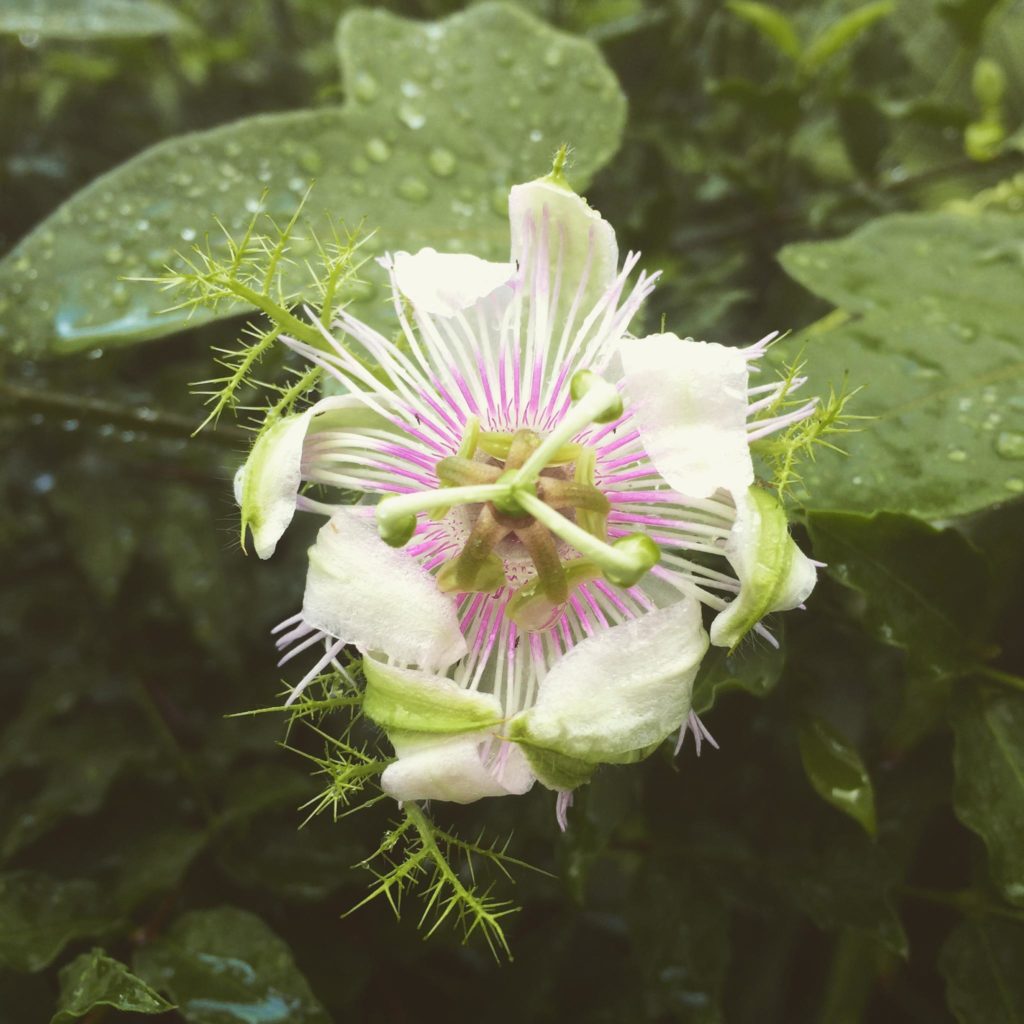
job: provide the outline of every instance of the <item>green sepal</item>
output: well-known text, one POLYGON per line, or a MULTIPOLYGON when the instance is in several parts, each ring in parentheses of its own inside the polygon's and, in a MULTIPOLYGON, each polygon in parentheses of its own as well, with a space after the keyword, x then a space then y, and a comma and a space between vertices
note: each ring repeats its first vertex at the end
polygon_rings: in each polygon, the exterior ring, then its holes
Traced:
POLYGON ((659 748, 664 740, 640 749, 605 757, 598 761, 590 761, 574 757, 553 749, 533 744, 526 737, 526 729, 513 722, 508 736, 515 741, 526 756, 531 768, 541 783, 550 789, 571 790, 587 783, 600 764, 631 764, 645 760, 659 748))
POLYGON ((736 597, 712 624, 710 634, 713 644, 734 650, 751 629, 768 613, 793 607, 795 602, 789 599, 797 582, 793 575, 808 565, 790 535, 786 513, 776 495, 755 485, 745 495, 749 504, 749 527, 754 535, 737 537, 737 551, 727 553, 740 578, 741 588, 736 597), (796 557, 800 557, 801 565, 796 564, 796 557))
POLYGON ((386 731, 399 730, 418 733, 455 734, 495 729, 501 722, 500 704, 493 696, 465 690, 445 678, 414 670, 385 665, 366 655, 362 660, 366 681, 363 712, 386 731))
POLYGON ((243 468, 236 477, 236 498, 240 507, 241 547, 244 552, 247 530, 256 536, 265 524, 267 500, 264 493, 268 468, 272 465, 279 441, 298 425, 298 421, 309 419, 303 413, 284 416, 263 431, 253 444, 243 468))
POLYGON ((525 755, 534 773, 542 784, 551 790, 573 790, 589 782, 597 765, 565 755, 558 752, 517 740, 519 746, 525 755))

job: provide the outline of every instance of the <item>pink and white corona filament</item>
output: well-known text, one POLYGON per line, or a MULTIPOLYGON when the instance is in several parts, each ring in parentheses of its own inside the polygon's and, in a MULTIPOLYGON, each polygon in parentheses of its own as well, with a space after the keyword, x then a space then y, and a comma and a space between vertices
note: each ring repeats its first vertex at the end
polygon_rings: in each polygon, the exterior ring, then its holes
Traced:
POLYGON ((689 704, 693 681, 709 642, 732 649, 767 613, 801 605, 815 583, 815 569, 790 539, 784 513, 772 493, 756 484, 750 444, 811 414, 815 404, 788 400, 802 378, 764 384, 750 382, 771 338, 744 350, 661 334, 637 338, 629 330, 658 276, 638 272, 635 253, 619 266, 614 231, 555 174, 512 189, 509 202, 512 248, 508 264, 427 249, 382 260, 391 279, 397 341, 343 312, 318 348, 292 340, 289 345, 333 376, 343 394, 281 419, 262 433, 235 483, 244 521, 260 557, 268 557, 298 508, 329 516, 312 549, 303 610, 278 628, 284 660, 308 650, 317 654, 292 700, 350 645, 363 655, 366 714, 386 730, 397 755, 381 776, 384 789, 400 800, 439 799, 459 801, 525 791, 537 780, 565 795, 587 779, 598 763, 639 760, 685 724, 707 737, 689 704), (352 505, 352 491, 371 496, 352 505))

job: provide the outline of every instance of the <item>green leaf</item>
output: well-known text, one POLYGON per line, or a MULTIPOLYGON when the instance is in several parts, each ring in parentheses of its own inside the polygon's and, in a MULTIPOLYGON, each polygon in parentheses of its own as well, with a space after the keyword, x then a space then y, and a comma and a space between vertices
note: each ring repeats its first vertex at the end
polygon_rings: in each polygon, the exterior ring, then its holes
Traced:
POLYGON ((192 488, 171 485, 162 489, 159 515, 153 517, 150 529, 154 544, 153 557, 162 564, 169 587, 190 619, 195 637, 223 661, 229 663, 237 660, 237 652, 230 642, 232 605, 236 597, 222 572, 218 571, 224 545, 222 536, 208 528, 210 508, 203 495, 192 488))
POLYGON ((98 474, 95 464, 91 462, 86 466, 69 468, 67 475, 71 477, 64 486, 55 488, 47 498, 63 521, 68 546, 75 560, 100 597, 108 601, 113 599, 141 542, 143 529, 151 524, 151 511, 139 495, 118 494, 116 478, 111 474, 98 474), (117 501, 116 513, 113 508, 113 499, 117 501))
POLYGON ((178 1005, 178 1012, 191 1024, 227 1024, 233 1022, 287 1021, 291 1024, 330 1024, 330 1019, 295 964, 288 946, 256 915, 231 907, 190 912, 180 917, 164 936, 135 954, 135 971, 155 988, 168 993, 178 1005))
MULTIPOLYGON (((758 697, 763 697, 773 690, 781 675, 785 659, 782 646, 777 648, 763 642, 748 639, 739 649, 732 653, 720 647, 711 647, 703 660, 693 687, 692 709, 701 715, 715 706, 720 695, 737 689, 758 697)), ((781 628, 774 624, 776 633, 781 635, 781 628)))
POLYGON ((804 841, 791 849, 788 857, 779 858, 775 871, 785 871, 780 883, 791 891, 793 899, 822 929, 851 928, 870 935, 892 952, 905 957, 907 950, 907 939, 900 920, 890 903, 889 892, 895 880, 894 867, 880 846, 870 841, 864 833, 850 825, 848 831, 839 827, 824 837, 813 837, 801 832, 804 841))
POLYGON ((0 811, 0 856, 8 857, 42 835, 67 816, 92 814, 102 805, 112 783, 130 768, 153 760, 153 747, 140 722, 122 709, 89 708, 58 719, 44 722, 14 723, 6 735, 0 763, 0 774, 11 768, 40 768, 43 774, 41 784, 23 799, 7 803, 0 811))
POLYGON ((1024 926, 990 918, 965 920, 955 929, 946 942, 940 954, 939 967, 946 980, 948 1004, 959 1024, 1020 1024, 1024 1019, 1024 972, 1019 968, 1024 960, 1024 926))
MULTIPOLYGON (((300 813, 291 808, 286 812, 267 814, 231 830, 218 845, 217 862, 233 884, 263 895, 273 893, 294 902, 319 903, 343 886, 360 884, 361 877, 343 869, 356 864, 365 856, 366 849, 327 814, 317 817, 299 828, 309 808, 300 813)), ((306 793, 312 787, 306 779, 306 793)))
POLYGON ((71 940, 104 933, 116 922, 102 908, 99 886, 85 879, 62 880, 40 873, 26 870, 0 874, 0 965, 20 971, 37 971, 47 966, 71 940))
POLYGON ((137 811, 133 821, 116 820, 106 828, 109 834, 106 856, 96 865, 102 870, 100 877, 109 879, 107 890, 113 903, 126 914, 150 900, 169 892, 179 881, 208 840, 207 832, 197 827, 189 828, 173 822, 153 820, 156 816, 151 810, 148 815, 137 811))
POLYGON ((653 865, 639 877, 630 892, 626 918, 630 931, 632 953, 644 978, 646 1019, 686 1021, 695 1024, 719 1024, 724 1019, 722 1004, 730 952, 729 913, 721 892, 716 890, 713 880, 696 871, 678 872, 678 865, 670 862, 653 865))
POLYGON ((837 105, 837 122, 847 156, 851 163, 862 176, 872 179, 876 176, 879 162, 891 139, 889 121, 874 97, 867 93, 846 93, 839 98, 837 105))
POLYGON ((937 7, 939 15, 948 22, 963 42, 970 46, 977 46, 981 41, 987 18, 1002 0, 943 0, 937 7))
POLYGON ((770 5, 749 0, 729 0, 727 6, 731 12, 754 26, 785 55, 795 60, 798 56, 801 48, 800 39, 793 24, 785 14, 770 5))
POLYGON ((820 719, 811 719, 800 728, 799 735, 800 752, 806 774, 816 792, 825 800, 858 822, 870 836, 874 836, 877 829, 873 784, 857 749, 820 719))
POLYGON ((84 1016, 98 1006, 108 1006, 123 1011, 150 1015, 163 1013, 175 1008, 135 975, 122 963, 108 956, 100 949, 94 949, 90 952, 82 954, 60 970, 60 994, 57 1006, 58 1011, 52 1019, 51 1024, 68 1024, 84 1016))
POLYGON ((44 38, 74 40, 161 35, 192 31, 193 27, 188 20, 168 5, 157 0, 7 0, 0 14, 0 33, 35 35, 44 38))
MULTIPOLYGON (((214 216, 239 235, 259 205, 273 218, 290 218, 313 178, 319 179, 304 209, 305 229, 292 245, 290 287, 309 286, 304 261, 313 251, 312 231, 329 238, 331 221, 376 231, 364 252, 433 247, 508 259, 507 188, 545 173, 563 141, 574 146, 573 184, 581 188, 618 147, 625 111, 623 94, 594 45, 559 33, 512 6, 486 2, 436 24, 406 21, 383 11, 355 10, 343 18, 338 37, 348 101, 344 107, 256 116, 223 127, 162 142, 88 186, 47 219, 0 263, 0 341, 20 352, 73 352, 103 344, 124 343, 167 335, 186 325, 187 311, 163 312, 174 301, 150 283, 121 283, 120 278, 151 277, 210 231, 218 239, 214 216)), ((369 316, 381 315, 383 272, 370 262, 360 294, 369 316)), ((239 311, 243 305, 193 315, 190 324, 239 311)))
POLYGON ((777 348, 793 356, 806 344, 807 371, 819 387, 847 379, 850 387, 864 386, 852 412, 878 418, 859 424, 861 431, 839 439, 849 458, 826 453, 804 470, 805 501, 816 507, 869 511, 884 509, 935 519, 965 515, 1024 493, 1024 350, 1021 339, 1019 299, 1024 262, 1020 219, 1012 215, 894 214, 873 221, 842 240, 786 246, 778 257, 791 277, 845 311, 777 348))
POLYGON ((324 781, 278 763, 257 764, 247 763, 229 776, 220 802, 225 808, 216 843, 216 860, 235 886, 245 886, 255 892, 279 894, 292 901, 320 902, 344 884, 361 884, 359 877, 338 869, 359 862, 367 853, 356 837, 325 813, 306 820, 313 808, 308 804, 324 781))
POLYGON ((1024 718, 1024 694, 989 687, 974 679, 965 680, 951 710, 951 721, 955 735, 954 766, 955 770, 954 807, 958 818, 982 838, 988 850, 992 876, 1006 898, 1019 905, 1024 905, 1024 718))
POLYGON ((909 517, 884 513, 868 516, 852 513, 810 512, 807 519, 815 555, 827 564, 829 575, 866 596, 862 615, 869 629, 884 642, 905 648, 915 664, 948 670, 962 668, 983 655, 982 640, 988 624, 989 572, 984 559, 963 536, 951 529, 938 530, 909 517))
POLYGON ((801 66, 808 71, 815 72, 840 52, 851 45, 875 23, 891 14, 895 6, 892 0, 879 0, 856 9, 828 26, 811 41, 801 56, 801 66))

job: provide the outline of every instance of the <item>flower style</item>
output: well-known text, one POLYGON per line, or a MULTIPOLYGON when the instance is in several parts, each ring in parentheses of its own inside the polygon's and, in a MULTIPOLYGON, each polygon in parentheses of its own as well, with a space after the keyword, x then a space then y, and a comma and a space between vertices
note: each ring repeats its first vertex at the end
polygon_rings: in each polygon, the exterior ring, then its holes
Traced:
POLYGON ((332 375, 343 393, 279 420, 262 433, 236 480, 236 494, 258 555, 268 558, 298 508, 329 516, 312 547, 302 611, 277 627, 284 661, 312 647, 321 654, 291 695, 292 700, 351 644, 362 654, 365 677, 364 713, 385 729, 397 756, 382 773, 382 788, 400 801, 437 799, 461 802, 527 791, 536 780, 558 792, 561 824, 573 791, 598 765, 642 759, 678 729, 704 729, 691 711, 691 686, 709 643, 734 648, 768 614, 801 605, 815 584, 815 568, 792 541, 778 498, 756 483, 750 443, 812 414, 814 401, 798 406, 787 398, 803 378, 753 385, 749 382, 773 335, 744 350, 661 334, 636 339, 628 330, 658 276, 641 272, 629 283, 640 257, 630 252, 620 269, 614 231, 555 173, 510 190, 511 258, 507 264, 427 249, 386 258, 400 334, 394 342, 343 311, 320 348, 292 340, 289 345, 332 375), (301 493, 306 482, 377 497, 376 502, 327 504, 301 493), (705 633, 702 604, 716 613, 705 633))

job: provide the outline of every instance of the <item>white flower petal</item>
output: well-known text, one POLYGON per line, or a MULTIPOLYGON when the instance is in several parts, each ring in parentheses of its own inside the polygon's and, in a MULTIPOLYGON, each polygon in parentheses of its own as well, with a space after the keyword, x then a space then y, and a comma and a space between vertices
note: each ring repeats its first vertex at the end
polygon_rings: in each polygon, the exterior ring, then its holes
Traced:
POLYGON ((379 651, 399 661, 432 669, 445 667, 465 655, 467 648, 460 629, 453 599, 441 593, 429 573, 403 551, 387 546, 372 525, 353 509, 342 509, 319 531, 316 543, 309 551, 309 567, 303 605, 303 618, 308 624, 357 647, 361 652, 379 651))
POLYGON ((710 343, 680 339, 672 334, 659 334, 640 339, 625 339, 618 345, 623 367, 628 408, 633 410, 645 450, 664 479, 676 491, 693 498, 708 497, 721 487, 735 493, 745 491, 755 480, 746 431, 748 370, 747 360, 741 350, 710 343))
MULTIPOLYGON (((515 267, 511 264, 486 261, 470 254, 452 253, 440 253, 431 248, 424 248, 417 253, 397 252, 393 258, 395 280, 401 293, 420 311, 436 316, 449 317, 472 307, 498 290, 509 285, 515 274, 515 267)), ((507 287, 507 298, 511 298, 511 287, 507 287)))
POLYGON ((512 244, 512 261, 518 265, 528 293, 546 289, 553 292, 561 268, 557 309, 550 318, 553 339, 558 341, 566 319, 575 305, 574 319, 577 325, 607 292, 618 274, 618 250, 614 229, 587 202, 568 187, 548 177, 512 187, 509 199, 509 210, 512 244), (535 262, 543 250, 539 243, 542 238, 546 240, 547 272, 540 266, 539 281, 534 276, 535 262))
POLYGON ((700 604, 686 597, 675 604, 601 631, 581 642, 554 665, 541 684, 536 705, 512 723, 511 735, 517 740, 588 762, 615 762, 634 759, 637 752, 656 744, 678 729, 689 713, 693 680, 709 643, 701 623, 700 604))
POLYGON ((375 415, 353 396, 337 396, 323 399, 301 413, 284 416, 261 434, 253 446, 245 463, 237 472, 234 479, 235 499, 241 510, 243 529, 251 532, 256 553, 262 559, 269 558, 293 518, 300 484, 303 446, 310 429, 361 424, 375 415))
POLYGON ((791 609, 804 603, 816 584, 816 569, 790 536, 785 511, 775 496, 761 488, 754 487, 736 496, 737 516, 724 551, 740 582, 740 593, 714 620, 710 632, 712 642, 718 646, 733 648, 760 619, 771 612, 791 609))
POLYGON ((453 737, 418 734, 395 734, 392 739, 398 759, 386 768, 380 777, 383 790, 398 801, 441 800, 464 804, 485 797, 523 794, 531 788, 534 777, 522 752, 513 745, 500 754, 492 752, 496 746, 492 733, 480 733, 453 737))
POLYGON ((256 554, 262 559, 269 558, 294 516, 298 492, 301 482, 301 456, 310 418, 311 409, 304 413, 284 417, 261 434, 253 446, 245 464, 239 468, 234 479, 235 499, 241 510, 243 537, 246 529, 250 530, 256 554))
POLYGON ((251 532, 256 553, 261 559, 271 556, 292 520, 302 481, 302 447, 310 430, 366 426, 391 428, 389 424, 353 395, 340 395, 320 400, 301 413, 283 417, 258 437, 245 463, 234 476, 234 498, 242 512, 243 541, 246 528, 251 532))

